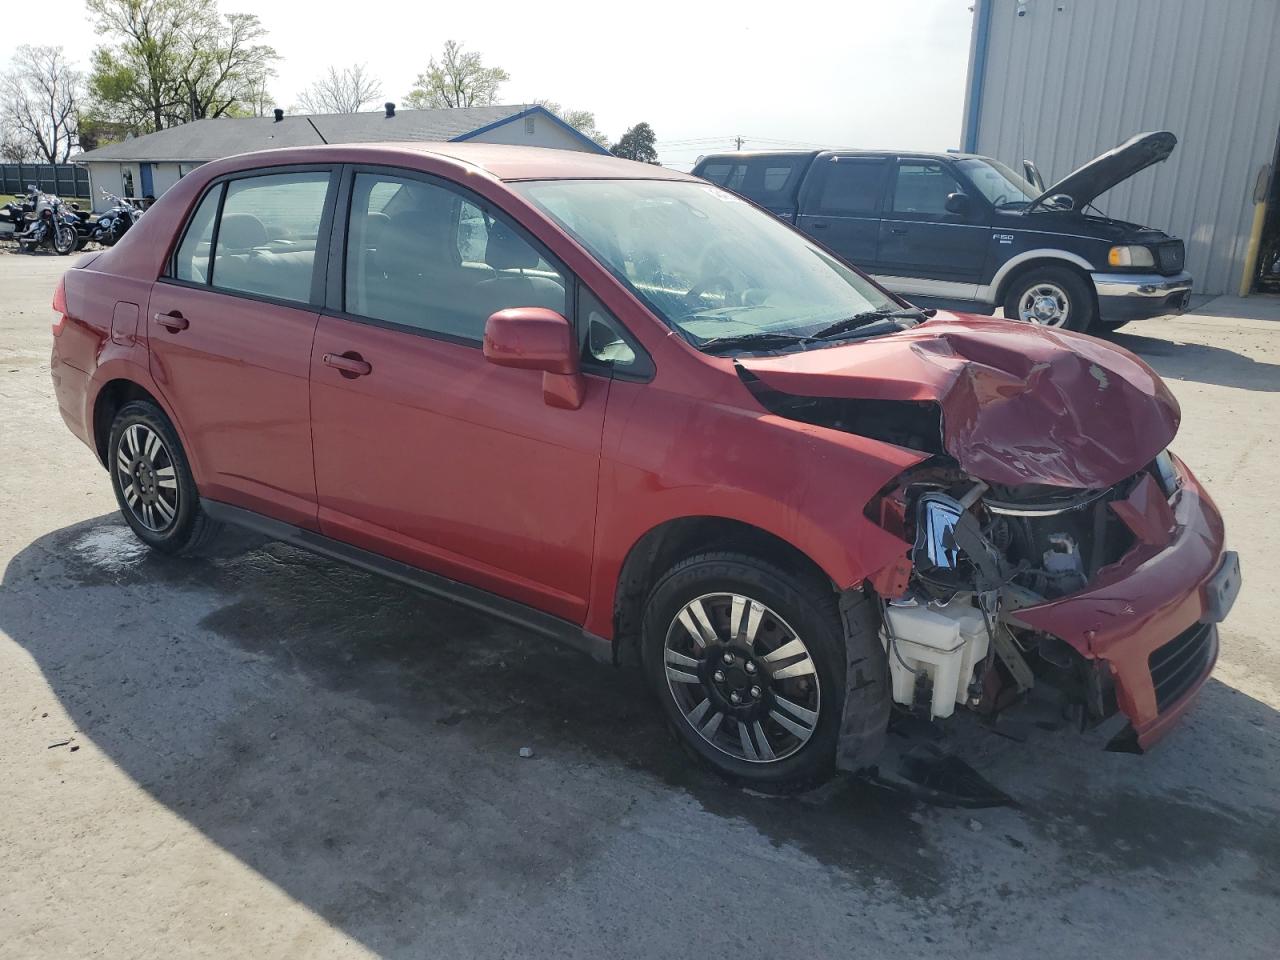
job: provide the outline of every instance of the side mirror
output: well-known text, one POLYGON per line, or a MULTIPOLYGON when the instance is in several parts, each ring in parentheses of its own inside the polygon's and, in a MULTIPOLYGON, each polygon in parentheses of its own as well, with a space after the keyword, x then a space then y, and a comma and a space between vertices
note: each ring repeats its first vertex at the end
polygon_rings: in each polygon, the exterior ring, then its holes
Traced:
POLYGON ((969 198, 966 194, 959 192, 954 192, 949 194, 946 198, 944 206, 947 212, 955 215, 964 216, 968 215, 970 208, 969 198))
POLYGON ((1043 192, 1045 188, 1043 179, 1034 162, 1024 159, 1023 164, 1025 179, 1032 185, 1043 192))
POLYGON ((499 366, 543 371, 543 399, 548 405, 568 409, 579 409, 585 398, 585 382, 580 371, 579 354, 571 325, 561 314, 549 309, 533 307, 517 307, 494 312, 486 323, 482 351, 489 362, 499 366))
POLYGON ((1070 195, 1064 194, 1056 194, 1046 198, 1043 205, 1052 210, 1063 212, 1069 212, 1074 210, 1074 200, 1070 195))

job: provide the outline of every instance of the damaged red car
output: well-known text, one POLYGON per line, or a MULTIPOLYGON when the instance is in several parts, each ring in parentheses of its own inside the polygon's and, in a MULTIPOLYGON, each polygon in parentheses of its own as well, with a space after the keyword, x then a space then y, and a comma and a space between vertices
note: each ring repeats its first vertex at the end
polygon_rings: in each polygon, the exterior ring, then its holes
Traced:
POLYGON ((621 663, 639 664, 678 737, 721 773, 768 788, 795 787, 875 764, 894 713, 944 724, 959 708, 994 716, 1041 686, 1096 724, 1119 712, 1128 721, 1118 740, 1140 750, 1167 733, 1209 675, 1241 574, 1210 496, 1172 452, 1179 406, 1156 374, 1133 354, 1088 336, 1022 323, 916 310, 792 228, 726 191, 666 169, 581 153, 473 144, 322 146, 245 155, 201 166, 168 191, 118 245, 68 270, 56 293, 52 372, 63 419, 105 465, 126 521, 147 545, 173 554, 197 549, 222 523, 237 524, 450 597, 621 663))

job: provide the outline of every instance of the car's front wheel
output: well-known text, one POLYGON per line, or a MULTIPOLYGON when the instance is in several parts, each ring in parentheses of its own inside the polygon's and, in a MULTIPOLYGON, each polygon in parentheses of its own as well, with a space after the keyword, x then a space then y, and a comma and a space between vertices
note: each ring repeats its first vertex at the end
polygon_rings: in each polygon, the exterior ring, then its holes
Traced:
POLYGON ((749 555, 717 551, 681 561, 661 579, 649 596, 643 623, 643 660, 646 674, 676 735, 698 756, 722 774, 747 785, 780 792, 814 785, 831 774, 845 699, 845 640, 834 591, 815 577, 797 576, 749 555))
POLYGON ((1082 332, 1088 330, 1093 323, 1096 311, 1095 303, 1090 285, 1083 277, 1069 269, 1058 267, 1035 268, 1014 280, 1006 294, 1004 312, 1005 318, 1082 332))
POLYGON ((125 405, 114 418, 108 444, 108 465, 113 489, 125 520, 139 538, 155 549, 168 553, 189 552, 204 544, 216 532, 216 525, 201 508, 198 493, 184 452, 173 426, 160 408, 148 401, 134 401, 125 405))

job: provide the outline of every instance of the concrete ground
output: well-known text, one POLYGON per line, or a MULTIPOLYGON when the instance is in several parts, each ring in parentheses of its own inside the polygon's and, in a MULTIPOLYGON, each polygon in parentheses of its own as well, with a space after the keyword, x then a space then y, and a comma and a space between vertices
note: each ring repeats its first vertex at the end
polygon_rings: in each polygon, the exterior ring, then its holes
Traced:
POLYGON ((47 368, 51 290, 65 259, 0 255, 0 958, 179 957, 719 957, 737 954, 808 957, 1275 957, 1280 940, 1280 651, 1275 640, 1279 511, 1280 323, 1208 313, 1136 324, 1114 338, 1155 365, 1179 396, 1185 417, 1176 448, 1214 492, 1242 558, 1246 586, 1223 632, 1221 663, 1186 723, 1151 755, 1102 753, 1100 735, 1036 732, 1026 744, 989 736, 982 769, 1017 805, 976 811, 929 807, 857 781, 840 780, 809 796, 775 800, 730 788, 688 765, 633 679, 485 617, 276 544, 228 543, 213 560, 177 561, 147 554, 119 520, 104 471, 58 419, 47 368))

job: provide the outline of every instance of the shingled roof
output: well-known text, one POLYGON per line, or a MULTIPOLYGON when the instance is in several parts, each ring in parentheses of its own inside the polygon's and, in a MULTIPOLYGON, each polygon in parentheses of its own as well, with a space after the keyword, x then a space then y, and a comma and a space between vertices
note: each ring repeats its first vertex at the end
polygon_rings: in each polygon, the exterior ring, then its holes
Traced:
MULTIPOLYGON (((467 139, 481 130, 534 112, 573 130, 541 106, 513 105, 492 105, 451 109, 399 110, 387 117, 385 110, 348 114, 293 115, 278 121, 271 117, 204 119, 91 150, 72 159, 76 162, 112 161, 133 162, 204 162, 256 150, 335 143, 360 143, 390 141, 445 141, 467 139)), ((584 145, 592 142, 583 135, 584 145)))

